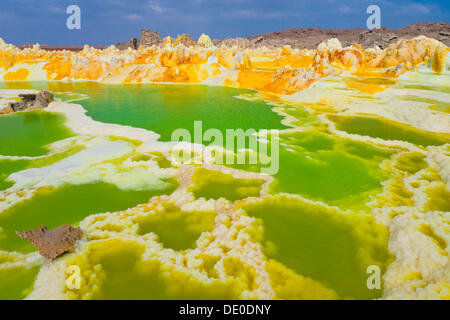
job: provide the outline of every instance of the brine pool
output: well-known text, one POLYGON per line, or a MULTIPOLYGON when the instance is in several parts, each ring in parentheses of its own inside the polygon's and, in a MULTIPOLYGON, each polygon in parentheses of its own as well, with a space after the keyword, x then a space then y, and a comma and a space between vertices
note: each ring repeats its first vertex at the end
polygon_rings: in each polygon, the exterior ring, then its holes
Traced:
MULTIPOLYGON (((0 116, 0 299, 16 299, 46 297, 42 284, 46 279, 63 298, 84 299, 264 299, 368 299, 382 297, 383 289, 369 289, 367 267, 377 265, 383 273, 396 256, 388 249, 389 229, 374 216, 374 209, 385 207, 418 207, 411 200, 415 193, 404 181, 418 184, 433 181, 429 188, 419 188, 427 196, 421 210, 450 211, 449 194, 442 179, 426 160, 428 148, 443 148, 448 151, 449 135, 420 130, 410 125, 367 114, 343 114, 310 108, 308 103, 271 103, 255 98, 255 93, 247 90, 197 85, 106 85, 89 82, 10 82, 0 84, 4 89, 46 89, 56 93, 57 100, 83 105, 87 116, 98 122, 149 130, 161 136, 153 147, 120 135, 77 133, 71 130, 66 115, 53 111, 36 111, 0 116), (214 128, 224 133, 228 129, 279 130, 279 171, 270 178, 258 173, 262 164, 245 165, 205 166, 172 163, 164 143, 170 141, 173 130, 184 128, 194 134, 194 121, 202 120, 203 130, 214 128), (77 251, 58 259, 54 268, 43 266, 33 246, 15 235, 15 231, 29 230, 41 225, 51 228, 67 223, 83 227, 86 235, 77 251), (54 279, 66 277, 63 270, 73 263, 82 269, 82 289, 69 289, 54 279)), ((409 95, 399 96, 398 100, 421 98, 414 87, 409 95)), ((358 89, 350 89, 344 94, 353 94, 367 100, 358 89)), ((427 102, 430 109, 443 104, 427 102)))

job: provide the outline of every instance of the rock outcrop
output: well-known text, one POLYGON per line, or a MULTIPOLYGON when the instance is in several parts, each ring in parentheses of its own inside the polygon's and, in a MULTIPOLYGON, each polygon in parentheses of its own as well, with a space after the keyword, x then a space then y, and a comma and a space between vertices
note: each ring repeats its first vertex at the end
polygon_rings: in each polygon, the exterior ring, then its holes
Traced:
POLYGON ((9 102, 5 107, 0 108, 0 114, 7 114, 15 112, 20 112, 28 110, 45 109, 53 100, 54 102, 54 97, 52 93, 48 91, 44 90, 36 94, 19 94, 19 98, 21 98, 21 101, 13 101, 9 102))
POLYGON ((141 30, 140 46, 146 47, 150 47, 154 45, 159 45, 162 43, 162 39, 160 37, 158 32, 156 31, 152 31, 145 28, 141 30))
POLYGON ((41 226, 33 230, 22 232, 17 232, 17 235, 23 239, 31 242, 34 246, 38 248, 39 252, 47 261, 51 261, 65 253, 72 252, 74 251, 76 241, 81 240, 83 236, 82 230, 78 227, 74 228, 69 225, 64 225, 51 230, 44 226, 41 226))
MULTIPOLYGON (((47 107, 53 100, 54 102, 54 98, 53 94, 48 91, 43 90, 45 91, 41 91, 35 96, 35 100, 28 100, 30 104, 30 109, 43 109, 47 107)), ((22 98, 22 101, 24 101, 24 98, 22 98)), ((19 95, 22 96, 24 95, 19 95)))
POLYGON ((178 44, 182 44, 186 47, 196 46, 196 43, 192 36, 188 34, 181 34, 183 35, 179 35, 175 41, 174 44, 175 48, 178 44))

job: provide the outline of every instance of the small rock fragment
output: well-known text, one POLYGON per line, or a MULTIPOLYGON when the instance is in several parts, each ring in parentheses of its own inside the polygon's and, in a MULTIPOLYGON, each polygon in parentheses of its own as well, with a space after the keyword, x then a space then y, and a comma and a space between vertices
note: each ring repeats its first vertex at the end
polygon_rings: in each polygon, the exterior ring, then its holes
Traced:
POLYGON ((27 107, 25 103, 21 101, 16 101, 18 102, 10 102, 9 105, 14 111, 15 112, 19 112, 24 111, 28 108, 27 107))
POLYGON ((12 107, 10 103, 9 103, 5 106, 0 106, 0 114, 7 114, 14 113, 14 109, 12 107))
POLYGON ((65 253, 74 251, 75 243, 83 237, 83 231, 78 227, 74 228, 67 224, 51 230, 44 226, 41 226, 33 230, 22 232, 17 232, 15 233, 23 239, 31 242, 34 246, 38 248, 40 254, 49 261, 51 261, 65 253))

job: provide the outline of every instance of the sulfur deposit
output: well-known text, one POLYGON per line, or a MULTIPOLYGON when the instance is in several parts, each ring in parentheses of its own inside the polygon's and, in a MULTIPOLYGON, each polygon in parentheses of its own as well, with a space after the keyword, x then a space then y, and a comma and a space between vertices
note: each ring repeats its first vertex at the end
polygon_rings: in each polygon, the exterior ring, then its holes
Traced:
MULTIPOLYGON (((368 49, 357 43, 345 47, 335 37, 322 42, 314 49, 299 49, 286 45, 281 47, 249 46, 248 39, 230 39, 217 43, 204 34, 196 41, 188 35, 161 39, 156 31, 143 30, 141 40, 132 41, 122 50, 113 46, 103 50, 85 46, 81 52, 41 50, 38 46, 22 50, 0 40, 0 78, 6 89, 0 89, 0 124, 2 139, 10 139, 8 127, 16 130, 14 143, 0 144, 0 297, 5 288, 14 288, 15 298, 40 299, 407 299, 450 299, 450 202, 450 75, 447 47, 440 41, 422 36, 368 49), (266 123, 254 134, 263 146, 279 145, 279 171, 271 176, 260 172, 265 160, 260 149, 240 148, 230 150, 200 141, 179 144, 167 137, 167 127, 191 129, 190 116, 219 131, 233 125, 266 123), (44 265, 38 252, 15 237, 14 231, 31 229, 26 223, 45 223, 71 225, 62 230, 75 233, 69 244, 40 252, 53 261, 44 265), (43 110, 11 113, 10 104, 39 95, 39 90, 12 89, 26 87, 53 91, 56 99, 43 110), (249 165, 217 163, 218 156, 258 155, 258 161, 249 165), (80 290, 67 287, 71 266, 80 267, 80 290), (366 283, 374 266, 381 271, 380 288, 370 289, 366 283), (23 284, 12 286, 5 279, 24 278, 23 284)), ((53 232, 41 228, 25 238, 41 239, 53 232)))
POLYGON ((338 39, 331 39, 320 44, 316 50, 305 50, 293 49, 288 46, 274 50, 264 48, 244 49, 234 46, 214 47, 208 36, 202 35, 197 43, 185 34, 163 45, 142 46, 135 50, 131 48, 120 50, 112 46, 104 50, 96 49, 87 46, 80 52, 56 51, 47 51, 37 48, 21 50, 11 45, 1 44, 0 54, 5 57, 0 64, 0 79, 5 81, 16 80, 32 81, 43 80, 88 80, 106 83, 135 83, 156 82, 211 84, 251 89, 280 94, 292 94, 308 87, 321 78, 347 72, 351 74, 395 78, 408 71, 420 63, 430 63, 434 72, 441 73, 446 65, 447 47, 436 40, 423 37, 419 37, 409 40, 400 40, 383 50, 376 48, 366 49, 356 44, 343 48, 338 39))

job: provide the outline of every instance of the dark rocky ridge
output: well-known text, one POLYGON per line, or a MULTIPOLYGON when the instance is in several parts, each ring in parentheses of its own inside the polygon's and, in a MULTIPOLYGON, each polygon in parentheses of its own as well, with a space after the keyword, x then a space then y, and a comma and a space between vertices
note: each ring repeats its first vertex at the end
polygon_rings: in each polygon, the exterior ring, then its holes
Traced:
POLYGON ((371 30, 357 28, 349 29, 296 28, 283 30, 266 34, 252 36, 248 38, 252 43, 258 44, 258 46, 282 46, 287 44, 295 48, 315 49, 321 42, 330 38, 338 38, 343 46, 348 46, 355 42, 362 44, 366 48, 377 45, 383 48, 401 38, 410 39, 422 35, 438 40, 450 47, 450 23, 438 22, 436 23, 417 23, 398 29, 388 29, 384 28, 371 30))
MULTIPOLYGON (((222 40, 214 38, 213 43, 217 46, 225 45, 230 47, 235 46, 242 48, 253 48, 265 46, 270 48, 281 47, 289 45, 294 48, 307 49, 315 49, 321 42, 331 38, 338 38, 343 46, 348 46, 356 42, 361 44, 366 48, 372 47, 378 45, 382 49, 401 38, 409 39, 422 35, 441 41, 446 45, 450 47, 450 23, 438 22, 435 23, 417 23, 398 29, 389 29, 383 28, 374 30, 370 30, 358 28, 350 29, 333 29, 311 28, 295 28, 278 31, 265 34, 260 34, 245 38, 229 38, 222 40)), ((159 32, 142 29, 140 39, 134 38, 126 42, 115 45, 120 49, 126 49, 129 47, 136 49, 140 46, 162 45, 164 40, 159 37, 159 32)), ((183 35, 186 39, 190 37, 189 35, 183 35)))

